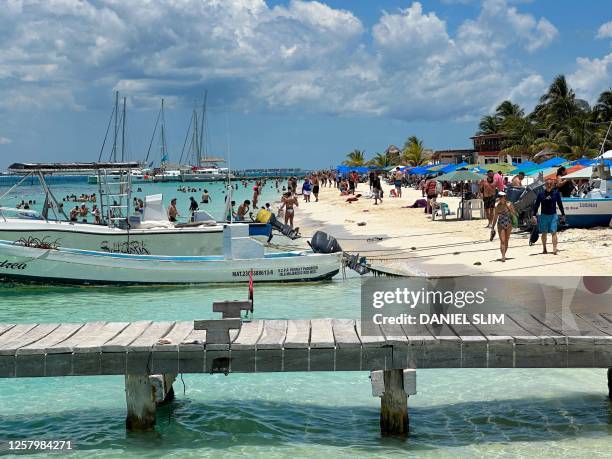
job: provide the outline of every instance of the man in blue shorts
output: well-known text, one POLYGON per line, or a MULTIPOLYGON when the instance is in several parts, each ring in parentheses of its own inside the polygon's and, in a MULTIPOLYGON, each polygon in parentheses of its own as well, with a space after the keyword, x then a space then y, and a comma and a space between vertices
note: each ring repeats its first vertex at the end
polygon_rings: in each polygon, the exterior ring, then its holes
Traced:
POLYGON ((545 189, 538 194, 534 207, 534 211, 533 224, 537 221, 541 235, 543 247, 543 253, 547 254, 547 249, 546 245, 548 233, 552 233, 553 254, 557 256, 557 229, 559 218, 556 212, 557 206, 561 213, 561 223, 565 218, 565 214, 559 191, 555 188, 553 179, 547 179, 545 183, 545 189), (541 204, 541 214, 536 221, 536 216, 541 204))

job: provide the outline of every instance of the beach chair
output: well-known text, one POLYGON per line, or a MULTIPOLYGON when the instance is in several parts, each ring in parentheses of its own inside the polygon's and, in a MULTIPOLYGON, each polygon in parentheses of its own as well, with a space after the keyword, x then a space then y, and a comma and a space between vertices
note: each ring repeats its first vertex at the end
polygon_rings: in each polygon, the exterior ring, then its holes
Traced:
POLYGON ((484 201, 481 199, 471 199, 470 201, 469 199, 470 211, 470 219, 474 218, 474 213, 475 211, 479 211, 480 217, 478 218, 483 219, 485 218, 484 201))
POLYGON ((469 200, 463 201, 463 205, 458 207, 457 213, 458 217, 464 220, 470 220, 474 218, 474 211, 480 211, 480 217, 481 219, 485 218, 484 205, 483 201, 479 199, 469 200))
POLYGON ((443 220, 446 220, 446 215, 450 215, 450 211, 449 207, 447 203, 441 202, 442 203, 438 203, 438 208, 433 210, 432 216, 432 220, 436 220, 437 211, 439 210, 441 215, 440 215, 443 220))

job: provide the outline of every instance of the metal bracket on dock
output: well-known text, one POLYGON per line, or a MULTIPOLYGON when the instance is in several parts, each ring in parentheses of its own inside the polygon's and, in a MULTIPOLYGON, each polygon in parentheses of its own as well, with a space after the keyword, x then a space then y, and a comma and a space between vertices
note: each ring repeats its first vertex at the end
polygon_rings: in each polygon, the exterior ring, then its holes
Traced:
POLYGON ((240 329, 242 323, 239 318, 232 318, 230 319, 196 320, 194 322, 194 330, 206 330, 206 344, 229 344, 230 342, 229 329, 240 329))
POLYGON ((222 312, 222 319, 236 318, 240 318, 242 311, 253 313, 253 302, 249 300, 232 300, 228 301, 213 302, 213 312, 222 312))

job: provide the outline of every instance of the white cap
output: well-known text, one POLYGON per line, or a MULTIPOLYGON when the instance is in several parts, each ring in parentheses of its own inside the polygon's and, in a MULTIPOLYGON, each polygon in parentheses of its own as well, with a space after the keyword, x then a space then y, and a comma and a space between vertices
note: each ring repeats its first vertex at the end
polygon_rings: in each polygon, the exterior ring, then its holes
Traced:
POLYGON ((506 193, 502 191, 501 190, 498 194, 499 198, 500 197, 506 196, 506 193))

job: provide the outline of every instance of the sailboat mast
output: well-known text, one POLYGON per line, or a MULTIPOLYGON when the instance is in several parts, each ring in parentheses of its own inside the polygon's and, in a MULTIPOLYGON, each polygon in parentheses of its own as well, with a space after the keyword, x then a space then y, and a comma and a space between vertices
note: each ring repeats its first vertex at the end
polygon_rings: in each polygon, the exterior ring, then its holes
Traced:
POLYGON ((112 154, 113 162, 117 162, 117 148, 118 126, 118 99, 119 95, 118 91, 116 91, 115 96, 115 108, 114 131, 114 136, 112 154))
POLYGON ((125 160, 125 139, 126 117, 126 97, 123 97, 123 104, 122 125, 122 135, 121 156, 121 161, 124 162, 125 160))
POLYGON ((195 167, 200 165, 199 155, 200 157, 200 151, 198 127, 198 115, 196 109, 194 108, 192 116, 193 118, 193 124, 194 128, 192 134, 192 142, 194 161, 195 167))
POLYGON ((201 123, 200 130, 200 139, 199 146, 200 144, 199 159, 198 164, 201 164, 203 157, 206 157, 206 153, 204 143, 204 134, 205 122, 206 112, 207 94, 207 90, 205 90, 204 95, 202 109, 201 123))
POLYGON ((162 162, 167 162, 168 159, 166 153, 166 149, 165 126, 165 121, 164 104, 164 100, 162 97, 161 106, 161 140, 162 158, 162 162))

